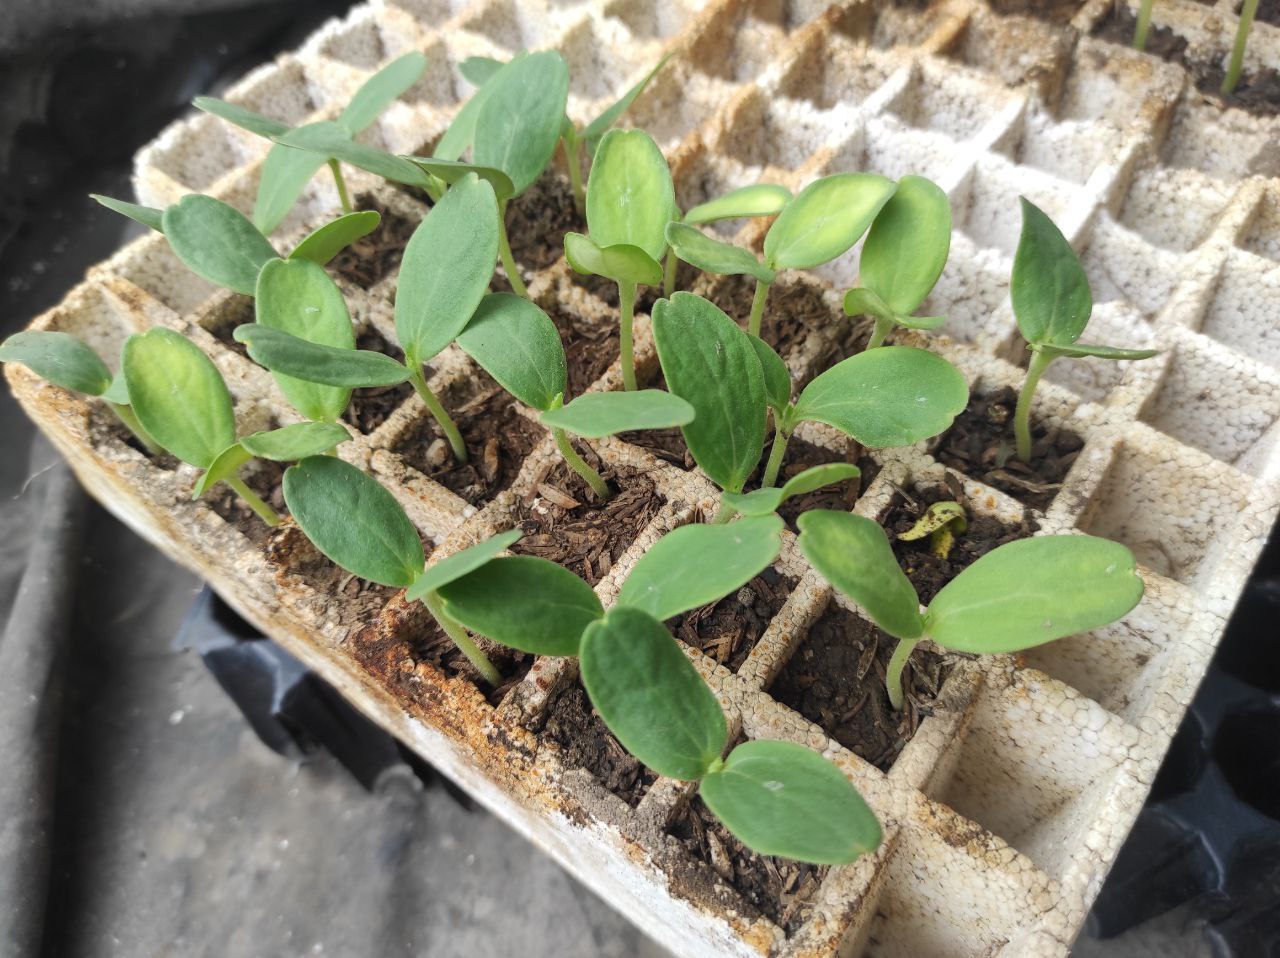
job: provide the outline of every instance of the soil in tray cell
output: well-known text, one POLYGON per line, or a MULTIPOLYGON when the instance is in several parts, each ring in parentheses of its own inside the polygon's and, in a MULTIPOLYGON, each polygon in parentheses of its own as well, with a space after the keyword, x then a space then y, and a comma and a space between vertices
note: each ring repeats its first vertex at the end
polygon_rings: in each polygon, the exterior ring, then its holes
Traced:
POLYGON ((675 637, 735 672, 739 669, 777 614, 796 585, 796 580, 770 567, 735 592, 714 602, 666 621, 666 625, 675 637))
POLYGON ((1031 425, 1033 451, 1031 464, 1022 463, 1014 454, 1013 416, 1017 397, 1011 386, 991 393, 973 395, 966 409, 942 437, 933 455, 943 464, 1002 491, 1028 506, 1044 511, 1052 502, 1084 444, 1083 438, 1075 432, 1038 422, 1033 415, 1031 425))
POLYGON ((556 305, 548 313, 560 334, 566 356, 569 392, 566 401, 582 394, 604 374, 619 355, 619 331, 616 317, 589 318, 566 310, 556 305))
POLYGON ((899 563, 916 589, 922 604, 927 605, 948 581, 969 565, 996 547, 1032 535, 1038 527, 1037 523, 1024 517, 1020 523, 1004 523, 992 516, 976 513, 969 507, 959 489, 932 488, 922 492, 901 492, 893 498, 883 524, 899 563), (897 536, 910 530, 930 504, 949 500, 958 502, 966 508, 968 527, 963 533, 957 534, 945 556, 937 555, 929 537, 913 540, 902 540, 897 536))
MULTIPOLYGON (((841 310, 831 308, 824 298, 821 287, 807 282, 781 281, 774 284, 769 291, 761 323, 761 337, 784 359, 814 333, 828 329, 831 325, 847 321, 841 310)), ((708 297, 728 315, 745 328, 749 320, 756 284, 753 277, 733 276, 725 278, 708 297)))
POLYGON ((398 268, 402 260, 404 250, 418 223, 390 211, 383 205, 365 196, 357 197, 356 210, 374 209, 381 214, 381 220, 377 228, 342 251, 329 264, 332 271, 364 289, 368 289, 398 268))
POLYGON ((665 501, 649 477, 630 469, 614 470, 604 465, 588 447, 579 444, 579 450, 589 464, 598 470, 613 492, 612 497, 604 503, 599 502, 584 481, 561 460, 549 460, 542 476, 536 477, 531 496, 516 505, 513 518, 525 535, 511 547, 513 552, 541 557, 561 564, 593 586, 606 575, 644 527, 653 519, 665 501))
POLYGON ((520 196, 509 202, 506 217, 506 225, 513 258, 524 269, 543 270, 554 264, 563 253, 564 236, 568 231, 587 233, 585 219, 575 210, 571 185, 567 175, 550 169, 520 196))
POLYGON ((635 808, 657 776, 631 756, 608 730, 593 708, 581 684, 575 683, 561 692, 550 706, 542 736, 556 743, 561 749, 562 759, 567 766, 585 769, 605 788, 635 808))
MULTIPOLYGON (((874 479, 881 468, 873 458, 865 454, 862 445, 847 439, 845 455, 793 436, 788 442, 776 485, 781 486, 794 476, 814 466, 855 461, 862 474, 851 479, 825 486, 811 492, 788 499, 779 509, 779 513, 794 531, 796 519, 804 512, 814 509, 845 511, 852 509, 858 498, 874 479)), ((763 465, 746 485, 748 491, 758 488, 763 469, 763 465)), ((765 445, 761 463, 767 463, 772 446, 771 437, 765 445)))
POLYGON ((816 894, 828 867, 757 854, 741 843, 724 827, 699 798, 695 797, 677 814, 668 830, 669 834, 680 840, 691 856, 703 862, 737 891, 747 905, 791 934, 809 917, 816 894))
MULTIPOLYGON (((367 436, 383 424, 414 390, 410 383, 402 383, 394 386, 353 389, 351 400, 342 418, 367 436)), ((356 348, 380 352, 403 363, 405 354, 398 347, 390 343, 373 328, 368 328, 357 336, 356 348)), ((431 373, 428 367, 424 374, 429 377, 431 373)))
POLYGON ((1059 25, 1067 25, 1084 5, 1084 0, 992 0, 991 5, 995 12, 1002 15, 1015 15, 1030 16, 1059 25))
POLYGON ((886 773, 929 712, 930 706, 951 668, 942 656, 918 647, 905 670, 908 703, 902 712, 895 712, 890 704, 885 683, 887 667, 897 640, 833 602, 810 628, 809 633, 770 687, 769 694, 821 727, 832 738, 886 773))
MULTIPOLYGON (((212 510, 243 533, 250 541, 260 545, 267 542, 274 530, 246 504, 244 500, 227 485, 221 482, 212 486, 203 498, 212 510)), ((283 477, 288 464, 259 459, 241 469, 240 474, 248 487, 281 516, 287 515, 282 489, 283 477)))

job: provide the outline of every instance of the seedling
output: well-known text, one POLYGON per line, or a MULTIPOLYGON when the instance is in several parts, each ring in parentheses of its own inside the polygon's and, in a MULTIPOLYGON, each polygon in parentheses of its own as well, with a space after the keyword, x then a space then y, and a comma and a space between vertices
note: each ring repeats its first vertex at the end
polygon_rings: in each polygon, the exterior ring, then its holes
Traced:
POLYGON ((122 371, 137 418, 156 443, 179 459, 203 470, 191 497, 196 500, 217 482, 225 482, 271 527, 280 524, 280 517, 239 477, 239 469, 255 456, 276 461, 291 461, 326 452, 350 438, 344 427, 330 422, 299 423, 237 439, 232 399, 216 366, 198 347, 176 332, 162 328, 155 328, 129 338, 124 345, 122 371))
POLYGON ((486 296, 463 332, 457 338, 458 345, 520 402, 542 413, 540 421, 551 430, 555 443, 568 465, 586 482, 601 500, 612 495, 603 478, 574 449, 567 434, 599 439, 622 431, 683 426, 691 421, 695 411, 686 401, 661 390, 585 394, 564 405, 568 387, 566 359, 560 336, 550 317, 536 305, 513 294, 495 293, 486 296))
POLYGON ((947 196, 937 185, 922 177, 908 176, 900 180, 894 193, 873 220, 861 253, 859 286, 846 292, 843 307, 847 316, 870 315, 874 320, 874 328, 867 349, 880 347, 895 326, 926 330, 937 329, 946 317, 918 317, 913 315, 934 287, 947 261, 951 232, 951 212, 947 196))
POLYGON ((382 112, 421 78, 427 66, 427 58, 419 52, 410 52, 398 58, 376 73, 360 87, 335 121, 323 121, 295 128, 235 104, 210 97, 197 97, 192 104, 256 135, 275 141, 263 163, 252 221, 263 234, 270 234, 282 221, 319 168, 327 164, 331 170, 343 210, 352 213, 352 205, 340 167, 338 151, 329 155, 283 144, 281 140, 300 133, 305 140, 307 131, 321 129, 336 139, 354 142, 355 136, 371 125, 382 112))
POLYGON ((665 227, 675 214, 674 188, 666 160, 653 138, 639 130, 611 130, 601 139, 589 176, 586 204, 586 217, 590 236, 570 231, 564 238, 567 261, 578 273, 601 275, 618 283, 620 316, 620 358, 625 390, 637 389, 634 367, 633 311, 638 284, 657 285, 662 282, 661 262, 666 249, 665 227))
MULTIPOLYGON (((581 177, 581 152, 585 148, 588 158, 594 157, 599 141, 621 118, 670 58, 670 53, 659 60, 652 70, 583 128, 579 129, 566 114, 562 122, 561 139, 576 208, 580 214, 584 211, 585 194, 581 177)), ((459 63, 459 70, 466 79, 478 88, 483 87, 504 66, 503 62, 488 57, 472 56, 459 63)))
POLYGON ((1243 60, 1249 35, 1259 4, 1259 0, 1244 0, 1239 15, 1239 21, 1228 68, 1221 86, 1221 91, 1224 95, 1232 93, 1238 84, 1242 72, 1243 60))
POLYGON ((627 750, 659 775, 697 783, 704 802, 732 833, 757 852, 828 864, 848 863, 878 846, 882 833, 873 813, 835 765, 805 747, 777 741, 749 741, 721 758, 728 743, 728 727, 717 699, 662 622, 731 593, 772 563, 780 550, 781 519, 770 514, 724 526, 684 526, 661 538, 636 564, 607 614, 593 594, 554 596, 544 583, 543 560, 525 557, 495 559, 482 568, 439 588, 445 614, 498 642, 540 654, 579 655, 582 682, 599 716, 627 750), (555 614, 556 642, 530 642, 530 622, 543 622, 547 606, 569 608, 570 615, 555 614))
POLYGON ((899 534, 897 538, 902 541, 915 541, 929 537, 931 553, 944 560, 950 553, 956 536, 964 533, 968 527, 966 513, 961 505, 954 501, 939 501, 929 505, 914 525, 907 531, 899 534))
POLYGON ((1134 48, 1140 51, 1145 50, 1148 37, 1154 0, 1140 0, 1138 16, 1135 25, 1133 44, 1134 48))
POLYGON ((1058 357, 1095 357, 1112 360, 1141 360, 1155 355, 1157 350, 1131 349, 1077 343, 1091 316, 1092 296, 1088 279, 1074 251, 1056 225, 1037 207, 1022 196, 1023 226, 1012 269, 1010 293, 1015 318, 1032 354, 1025 380, 1016 404, 1014 422, 1017 457, 1029 463, 1032 453, 1030 410, 1037 384, 1052 361, 1058 357))
MULTIPOLYGON (((792 198, 790 191, 778 184, 757 184, 733 190, 723 195, 693 207, 681 217, 677 216, 677 222, 690 226, 699 226, 730 219, 747 218, 777 215, 792 198)), ((675 292, 677 254, 674 246, 669 246, 664 265, 664 295, 669 299, 675 292)))
POLYGON ((122 423, 152 455, 158 455, 163 451, 139 421, 131 405, 127 385, 122 374, 113 376, 101 358, 84 342, 69 333, 44 331, 23 331, 8 337, 0 346, 0 362, 18 362, 48 381, 67 390, 101 398, 122 423))
MULTIPOLYGON (((815 181, 784 204, 765 237, 763 261, 740 247, 712 238, 685 222, 671 222, 666 229, 666 238, 679 258, 702 271, 730 275, 750 275, 757 281, 747 328, 752 335, 760 335, 761 320, 769 289, 780 269, 810 269, 833 260, 851 248, 867 229, 896 189, 894 182, 882 176, 865 172, 829 175, 815 181)), ((767 205, 780 197, 766 193, 751 194, 767 205)))
POLYGON ((835 588, 856 602, 882 630, 900 640, 887 669, 886 684, 893 708, 903 709, 902 672, 915 646, 926 638, 945 649, 976 654, 1008 653, 1028 649, 1059 638, 1102 627, 1126 615, 1140 601, 1144 588, 1133 555, 1121 544, 1085 535, 1038 536, 1001 545, 977 560, 941 589, 923 614, 914 587, 897 563, 884 530, 876 522, 856 514, 814 509, 799 516, 799 545, 810 563, 835 588))
POLYGON ((451 343, 468 323, 487 290, 498 245, 497 225, 491 214, 496 200, 491 186, 471 173, 450 190, 419 224, 405 248, 395 300, 396 335, 405 354, 404 364, 380 353, 306 341, 283 328, 261 323, 238 326, 233 335, 247 346, 251 357, 276 374, 309 383, 348 389, 410 382, 441 429, 459 463, 468 461, 464 442, 452 419, 426 382, 422 367, 451 343))

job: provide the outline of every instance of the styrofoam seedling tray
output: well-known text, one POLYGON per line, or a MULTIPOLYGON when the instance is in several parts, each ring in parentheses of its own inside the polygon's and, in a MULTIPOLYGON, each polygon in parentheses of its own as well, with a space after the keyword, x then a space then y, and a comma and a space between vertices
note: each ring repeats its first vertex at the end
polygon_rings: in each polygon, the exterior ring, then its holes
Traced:
MULTIPOLYGON (((678 955, 1065 955, 1119 850, 1278 510, 1280 463, 1280 186, 1279 121, 1222 109, 1196 94, 1179 66, 1086 36, 1112 0, 1087 0, 1070 30, 1026 17, 1002 17, 972 0, 942 0, 925 9, 868 3, 591 0, 587 2, 373 0, 235 85, 228 98, 291 123, 328 118, 374 69, 410 48, 429 55, 428 75, 361 136, 395 151, 430 147, 472 89, 455 71, 467 55, 506 57, 525 47, 558 47, 571 65, 570 113, 580 122, 596 114, 667 51, 673 56, 628 118, 650 129, 668 153, 684 208, 767 175, 795 190, 820 174, 851 169, 932 176, 951 197, 956 224, 950 263, 924 309, 950 316, 945 335, 897 334, 949 357, 977 393, 1021 384, 1023 351, 1008 304, 1008 276, 1019 227, 1015 197, 1025 193, 1052 213, 1081 254, 1097 300, 1090 338, 1163 351, 1143 364, 1057 363, 1036 393, 1036 419, 1078 432, 1085 443, 1054 501, 1035 515, 1040 534, 1085 532, 1119 539, 1137 555, 1146 599, 1120 623, 1016 655, 957 661, 933 711, 885 774, 770 697, 768 688, 829 602, 846 603, 806 566, 789 533, 776 566, 799 582, 762 639, 735 673, 687 649, 721 700, 735 733, 800 742, 831 756, 867 797, 886 828, 883 847, 853 865, 828 870, 808 904, 808 917, 789 937, 667 835, 669 821, 690 796, 687 784, 659 779, 633 809, 533 731, 577 670, 573 660, 542 659, 494 706, 470 683, 413 658, 404 640, 421 613, 386 589, 353 596, 320 572, 295 532, 275 535, 268 551, 189 495, 194 471, 159 468, 127 445, 104 407, 41 382, 19 366, 6 369, 18 397, 98 499, 173 558, 206 577, 233 606, 678 955)), ((192 276, 154 233, 113 255, 33 326, 79 334, 112 364, 125 335, 158 325, 184 332, 213 357, 228 380, 242 430, 295 420, 269 375, 218 340, 251 305, 192 276)), ((554 449, 544 435, 507 491, 473 506, 415 470, 401 454, 428 414, 413 394, 378 428, 340 447, 344 458, 376 475, 403 504, 438 559, 508 526, 554 449)), ((137 157, 139 200, 161 207, 196 189, 249 209, 267 144, 209 116, 176 123, 137 157)), ((666 502, 596 588, 607 603, 635 561, 661 534, 714 508, 714 487, 615 438, 594 444, 604 461, 646 470, 666 502)), ((854 282, 856 251, 818 272, 830 316, 785 357, 802 382, 847 348, 857 326, 840 313, 840 292, 854 282)), ((873 454, 882 469, 854 508, 879 519, 898 490, 934 486, 945 473, 925 444, 873 454)), ((609 323, 615 314, 563 261, 524 272, 534 299, 609 323)), ((1182 0, 1156 5, 1156 21, 1217 52, 1235 26, 1231 0, 1209 10, 1182 0)), ((341 280, 355 323, 393 340, 394 273, 366 292, 341 280)), ((317 175, 283 228, 280 249, 337 209, 332 181, 317 175)), ((475 392, 474 366, 454 347, 433 361, 433 387, 453 401, 475 392)), ((416 201, 352 170, 351 186, 411 220, 424 214, 416 201)), ((1015 499, 966 478, 970 508, 1006 517, 1023 515, 1015 499)), ((646 316, 637 317, 637 364, 642 380, 658 372, 646 316)), ((1276 62, 1276 28, 1256 24, 1248 63, 1276 62)), ((759 250, 765 223, 719 223, 717 233, 759 250)), ((808 423, 800 437, 843 452, 844 437, 808 423)), ((731 281, 700 276, 693 288, 716 298, 731 281)), ((592 388, 618 389, 617 363, 592 388)))

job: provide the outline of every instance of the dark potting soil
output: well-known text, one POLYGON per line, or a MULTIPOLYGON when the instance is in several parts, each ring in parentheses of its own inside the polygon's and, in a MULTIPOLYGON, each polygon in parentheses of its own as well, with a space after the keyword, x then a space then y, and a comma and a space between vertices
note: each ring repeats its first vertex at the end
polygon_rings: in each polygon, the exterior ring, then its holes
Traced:
POLYGON ((560 335, 565 351, 568 370, 569 399, 580 395, 602 376, 619 354, 619 329, 615 318, 590 319, 556 305, 548 312, 560 335))
POLYGON ((674 818, 668 830, 669 834, 681 841, 691 856, 703 862, 734 888, 748 905, 791 934, 809 918, 819 886, 829 867, 758 854, 746 847, 724 827, 696 795, 674 818))
POLYGON ((795 587, 796 580, 769 567, 735 592, 717 601, 668 620, 665 624, 676 638, 736 672, 756 645, 795 587))
POLYGON ((426 414, 407 431, 394 450, 409 465, 438 482, 472 504, 480 506, 511 485, 525 459, 544 435, 543 429, 519 413, 510 395, 486 374, 478 372, 472 377, 478 392, 458 406, 446 405, 461 434, 468 453, 468 463, 460 464, 455 460, 434 418, 426 414))
POLYGON ((996 547, 1032 535, 1038 527, 1037 523, 1025 517, 1017 524, 1004 523, 989 515, 975 514, 969 507, 957 482, 954 488, 947 489, 936 487, 922 491, 900 492, 893 498, 883 524, 898 562, 916 589, 922 604, 927 605, 944 585, 967 566, 996 547), (968 524, 965 532, 957 534, 945 557, 934 554, 930 537, 914 540, 902 540, 897 536, 910 530, 932 503, 949 500, 958 502, 966 509, 968 524))
POLYGON ((525 535, 511 547, 513 552, 541 557, 561 564, 593 585, 605 576, 638 534, 657 513, 665 501, 648 477, 633 470, 616 471, 603 465, 591 450, 582 443, 576 446, 589 464, 598 470, 614 494, 608 501, 600 503, 585 482, 562 460, 549 460, 530 496, 516 505, 514 515, 525 535))
POLYGON ((887 666, 898 641, 854 614, 832 603, 810 629, 809 633, 768 690, 774 699, 787 705, 824 729, 828 735, 886 773, 929 712, 931 704, 951 668, 942 656, 918 647, 905 668, 906 706, 901 713, 892 710, 885 684, 887 666))
POLYGON ((576 682, 557 695, 548 712, 542 736, 559 745, 565 764, 586 770, 605 788, 634 808, 658 776, 633 758, 609 731, 593 708, 581 684, 576 682))
POLYGON ((571 185, 567 175, 549 169, 520 196, 509 203, 506 216, 506 225, 513 258, 522 267, 533 270, 545 269, 554 264, 563 253, 564 235, 570 231, 587 233, 585 221, 575 210, 571 185))
POLYGON ((972 396, 966 410, 959 415, 950 429, 941 438, 933 454, 941 463, 998 489, 1030 507, 1043 510, 1052 502, 1084 444, 1083 438, 1073 431, 1045 425, 1032 417, 1032 461, 1028 465, 1014 456, 1013 416, 1017 397, 1012 387, 1005 387, 995 392, 972 396))
POLYGON ((99 415, 95 410, 90 427, 90 438, 95 447, 102 449, 114 447, 118 444, 123 443, 144 457, 155 467, 167 472, 173 472, 180 464, 179 460, 168 452, 152 453, 142 443, 114 414, 104 408, 99 415))
MULTIPOLYGON (((204 499, 212 510, 243 533, 251 542, 261 545, 269 539, 273 530, 227 484, 219 482, 206 492, 204 499)), ((284 473, 288 464, 265 460, 254 460, 252 466, 242 468, 241 475, 245 484, 282 517, 286 514, 282 485, 284 473)))
MULTIPOLYGON (((1255 115, 1266 116, 1280 114, 1280 70, 1270 67, 1243 73, 1234 92, 1222 95, 1220 87, 1226 72, 1221 62, 1189 59, 1187 41, 1166 28, 1153 25, 1149 32, 1145 51, 1182 66, 1190 73, 1199 92, 1222 106, 1238 108, 1255 115)), ((1136 20, 1126 5, 1112 10, 1095 30, 1094 35, 1102 39, 1127 46, 1132 44, 1136 20)), ((1267 13, 1275 16, 1270 6, 1267 13)), ((1275 7, 1280 5, 1272 0, 1275 7)))
POLYGON ((1255 20, 1269 23, 1280 27, 1280 0, 1260 0, 1255 16, 1255 20))
MULTIPOLYGON (((413 387, 408 383, 402 383, 394 386, 353 389, 351 400, 342 418, 365 435, 371 433, 386 421, 392 414, 412 393, 413 387)), ((400 362, 404 362, 404 353, 399 347, 389 342, 371 326, 357 336, 356 348, 374 351, 390 356, 400 362)), ((431 373, 429 369, 424 373, 429 377, 431 373)))
POLYGON ((234 339, 234 330, 245 323, 252 323, 256 321, 254 298, 234 293, 224 307, 222 319, 209 331, 212 336, 231 351, 252 362, 246 346, 234 339))
MULTIPOLYGON (((761 338, 784 358, 813 333, 845 320, 843 311, 831 309, 823 297, 823 289, 814 283, 797 280, 776 282, 769 291, 761 323, 761 338)), ((708 297, 728 315, 745 328, 749 320, 756 284, 755 278, 744 276, 731 276, 716 285, 708 297)))
POLYGON ((364 289, 368 289, 400 266, 404 250, 418 223, 388 210, 386 206, 367 195, 356 197, 355 208, 361 210, 376 210, 382 216, 378 227, 339 253, 328 265, 335 273, 364 289))
MULTIPOLYGON (((843 455, 827 448, 793 437, 787 445, 777 481, 779 487, 794 476, 814 466, 836 463, 854 462, 861 471, 861 475, 787 500, 779 509, 779 513, 793 529, 799 515, 812 509, 850 510, 864 490, 868 487, 880 470, 879 464, 854 440, 846 439, 846 451, 843 455)), ((748 482, 746 488, 750 491, 758 487, 774 441, 771 437, 766 442, 762 458, 762 465, 748 482)))
POLYGON ((995 12, 1002 15, 1015 15, 1030 16, 1059 25, 1066 25, 1084 5, 1085 0, 990 0, 990 5, 995 12))

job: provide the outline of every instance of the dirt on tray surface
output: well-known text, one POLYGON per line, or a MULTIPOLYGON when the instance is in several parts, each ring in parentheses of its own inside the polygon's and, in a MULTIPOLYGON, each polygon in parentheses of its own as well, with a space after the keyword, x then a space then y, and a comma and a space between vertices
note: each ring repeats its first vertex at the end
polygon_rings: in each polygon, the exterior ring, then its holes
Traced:
POLYGON ((423 611, 414 628, 407 631, 406 640, 414 661, 429 663, 448 675, 463 677, 482 690, 489 704, 497 706, 511 687, 520 682, 532 667, 535 657, 530 654, 493 643, 479 636, 473 637, 503 678, 497 686, 490 686, 462 652, 423 607, 419 606, 423 611))
POLYGON ((560 334, 567 361, 569 394, 565 402, 582 394, 604 374, 619 355, 619 331, 616 317, 589 318, 570 311, 557 304, 549 311, 549 315, 560 334))
POLYGON ((1005 387, 995 392, 973 395, 966 410, 959 415, 950 429, 941 438, 933 454, 941 463, 998 489, 1030 507, 1043 510, 1052 502, 1084 444, 1083 438, 1073 431, 1044 424, 1032 416, 1032 460, 1030 464, 1023 463, 1014 456, 1013 418, 1017 396, 1012 387, 1005 387))
MULTIPOLYGON (((1220 88, 1226 72, 1222 62, 1191 59, 1188 55, 1188 42, 1170 30, 1153 24, 1149 32, 1145 51, 1182 66, 1190 73, 1200 94, 1222 106, 1238 108, 1255 115, 1266 116, 1280 114, 1280 70, 1270 67, 1259 70, 1245 70, 1235 90, 1229 94, 1223 94, 1220 88)), ((1094 36, 1125 46, 1132 46, 1136 19, 1125 5, 1113 10, 1095 29, 1094 36)), ((1275 16, 1274 10, 1268 8, 1268 14, 1275 16)))
POLYGON ((355 208, 359 210, 375 210, 382 216, 379 225, 369 234, 361 238, 339 253, 329 264, 333 271, 363 289, 368 289, 399 267, 406 247, 418 223, 391 211, 381 203, 366 195, 357 197, 355 208))
MULTIPOLYGON (((243 533, 252 542, 261 545, 269 539, 273 530, 262 518, 258 516, 240 496, 225 483, 219 482, 206 492, 204 499, 212 510, 243 533)), ((283 476, 288 464, 265 460, 255 460, 250 464, 241 468, 240 473, 246 485, 282 517, 287 514, 282 490, 283 476)))
POLYGON ((591 466, 597 469, 614 492, 610 499, 601 504, 583 480, 562 460, 549 460, 534 484, 532 493, 515 507, 514 517, 525 535, 511 547, 513 552, 541 557, 561 564, 593 585, 603 578, 665 502, 649 477, 630 469, 616 471, 604 465, 587 446, 581 444, 576 447, 591 466))
MULTIPOLYGON (((341 418, 367 436, 382 425, 409 396, 414 389, 408 382, 393 386, 353 389, 351 401, 341 418)), ((399 361, 404 362, 404 353, 399 347, 389 342, 371 326, 357 335, 356 348, 383 353, 399 361)), ((424 374, 430 377, 429 367, 424 374)))
POLYGON ((665 623, 675 637, 735 672, 739 669, 795 588, 796 580, 769 567, 733 593, 715 602, 682 614, 665 623))
POLYGON ((1020 523, 1004 523, 992 516, 975 513, 966 501, 957 481, 954 488, 947 489, 936 487, 922 491, 899 491, 892 501, 883 523, 898 562, 916 589, 922 604, 927 605, 940 590, 963 569, 996 547, 1032 535, 1039 525, 1024 516, 1020 523), (897 537, 912 528, 930 505, 941 501, 957 501, 965 508, 968 525, 963 533, 956 534, 948 552, 943 557, 935 554, 930 537, 905 541, 897 537))
POLYGON ((563 760, 567 766, 585 769, 605 788, 635 808, 657 776, 630 755, 610 732, 593 708, 581 684, 576 682, 560 693, 550 707, 542 735, 560 747, 563 760))
POLYGON ((887 667, 897 640, 833 602, 811 627, 809 633, 768 690, 771 695, 824 729, 833 739, 886 773, 927 714, 951 667, 942 656, 918 646, 904 671, 907 694, 905 710, 896 713, 890 704, 885 683, 887 667))
POLYGON ((444 437, 434 419, 425 412, 398 442, 394 450, 409 465, 443 485, 473 505, 480 506, 511 485, 525 459, 544 435, 543 429, 516 410, 512 397, 487 375, 477 372, 473 379, 478 392, 457 406, 445 405, 462 435, 468 454, 468 463, 460 464, 455 460, 444 437))
POLYGON ((703 862, 738 892, 746 904, 791 934, 809 918, 819 886, 829 867, 758 854, 746 847, 724 827, 699 798, 695 797, 677 813, 667 832, 682 842, 691 856, 703 862))

